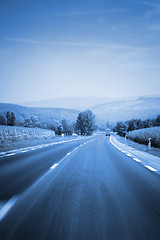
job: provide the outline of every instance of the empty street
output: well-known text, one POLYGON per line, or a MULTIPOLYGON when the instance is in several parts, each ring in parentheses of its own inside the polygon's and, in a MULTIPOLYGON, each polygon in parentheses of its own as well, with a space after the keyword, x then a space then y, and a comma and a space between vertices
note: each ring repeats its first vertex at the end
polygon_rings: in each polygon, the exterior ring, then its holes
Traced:
POLYGON ((80 239, 160 239, 160 176, 146 168, 140 163, 127 156, 114 147, 110 142, 110 137, 100 136, 98 137, 85 139, 63 143, 38 149, 34 151, 25 152, 5 157, 1 157, 0 162, 0 194, 1 200, 13 205, 0 222, 0 239, 28 239, 80 239))

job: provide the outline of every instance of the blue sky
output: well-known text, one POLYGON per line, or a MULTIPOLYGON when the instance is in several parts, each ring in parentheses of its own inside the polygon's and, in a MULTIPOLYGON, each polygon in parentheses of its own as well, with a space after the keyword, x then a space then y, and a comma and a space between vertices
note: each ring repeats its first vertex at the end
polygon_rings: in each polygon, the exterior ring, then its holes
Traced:
POLYGON ((156 0, 149 1, 121 0, 83 0, 79 1, 73 0, 32 1, 16 0, 1 0, 0 6, 0 102, 11 102, 15 103, 59 97, 70 96, 93 96, 110 98, 114 98, 145 95, 160 95, 160 2, 156 0))

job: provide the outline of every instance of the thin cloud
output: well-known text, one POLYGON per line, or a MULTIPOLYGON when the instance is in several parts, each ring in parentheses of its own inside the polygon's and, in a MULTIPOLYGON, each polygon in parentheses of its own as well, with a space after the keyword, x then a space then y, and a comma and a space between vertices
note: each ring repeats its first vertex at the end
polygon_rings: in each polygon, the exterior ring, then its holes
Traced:
POLYGON ((120 56, 116 58, 112 61, 110 62, 110 66, 121 66, 119 67, 126 66, 131 66, 133 65, 138 67, 138 63, 139 65, 139 67, 146 68, 148 67, 148 69, 151 68, 159 69, 159 60, 158 62, 156 61, 152 62, 153 56, 155 57, 155 51, 156 53, 160 51, 160 46, 155 46, 153 47, 143 48, 129 51, 125 54, 121 54, 120 56))
POLYGON ((102 14, 113 13, 126 11, 126 9, 112 9, 110 10, 106 10, 90 11, 80 11, 68 12, 52 13, 48 16, 51 17, 61 17, 65 16, 63 17, 67 16, 65 17, 70 16, 75 16, 90 15, 102 14))
POLYGON ((125 49, 132 50, 137 49, 137 47, 124 45, 108 44, 95 43, 78 42, 62 42, 46 41, 42 41, 31 39, 14 38, 12 37, 6 37, 2 39, 9 41, 22 43, 35 44, 52 45, 66 46, 81 47, 87 47, 102 48, 119 49, 125 49))
POLYGON ((156 7, 160 8, 160 4, 147 2, 138 2, 138 4, 147 5, 147 6, 156 7))
POLYGON ((160 32, 160 24, 151 24, 153 25, 149 25, 147 28, 147 30, 149 30, 155 32, 160 32))
POLYGON ((152 8, 145 13, 145 18, 150 18, 154 16, 155 15, 159 14, 160 12, 160 4, 147 2, 138 2, 138 4, 144 5, 152 8))
POLYGON ((135 50, 131 51, 128 52, 128 53, 121 56, 117 58, 116 58, 112 61, 110 63, 111 67, 113 65, 114 66, 118 64, 119 63, 121 63, 125 60, 129 58, 130 58, 130 55, 131 57, 134 52, 135 54, 135 50))
MULTIPOLYGON (((32 15, 28 16, 18 17, 18 19, 27 19, 44 18, 61 17, 70 17, 74 16, 72 17, 87 15, 92 15, 105 14, 109 14, 121 12, 125 12, 127 10, 125 9, 112 9, 110 10, 101 10, 89 11, 91 10, 87 11, 76 11, 76 10, 72 12, 49 12, 48 14, 44 15, 36 16, 38 15, 32 15)), ((0 16, 1 21, 3 20, 5 21, 11 18, 7 17, 9 18, 1 18, 0 16)))

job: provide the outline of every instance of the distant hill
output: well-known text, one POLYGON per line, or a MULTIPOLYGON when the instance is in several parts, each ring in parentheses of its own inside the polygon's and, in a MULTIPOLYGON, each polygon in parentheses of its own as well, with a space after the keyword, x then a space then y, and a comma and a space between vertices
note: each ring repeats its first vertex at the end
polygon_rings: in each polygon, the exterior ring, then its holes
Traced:
POLYGON ((47 122, 51 123, 56 120, 59 121, 60 121, 64 118, 65 118, 70 121, 75 121, 79 112, 80 111, 70 109, 56 108, 40 108, 26 107, 14 104, 0 103, 0 114, 4 115, 5 116, 7 111, 12 111, 15 113, 18 123, 20 123, 24 122, 24 119, 26 119, 30 118, 34 115, 38 117, 38 119, 42 122, 47 122))
MULTIPOLYGON (((88 97, 89 98, 67 98, 59 98, 60 102, 59 105, 64 105, 64 108, 50 108, 28 107, 20 106, 20 105, 0 103, 0 114, 6 114, 6 111, 14 111, 19 122, 23 122, 24 119, 29 118, 35 114, 41 122, 48 122, 50 123, 56 120, 61 121, 64 117, 70 121, 75 121, 79 112, 88 109, 92 110, 96 115, 97 122, 100 124, 106 124, 107 121, 114 123, 118 121, 125 121, 134 118, 139 118, 143 120, 149 118, 153 118, 157 117, 160 113, 160 97, 149 97, 129 98, 116 100, 110 99, 97 98, 98 103, 102 101, 104 103, 92 105, 93 102, 96 103, 96 98, 92 98, 88 97), (77 110, 70 109, 66 109, 65 106, 77 106, 77 110)), ((54 101, 57 101, 57 107, 58 105, 58 98, 54 101)), ((46 103, 50 100, 46 100, 46 103)))
POLYGON ((47 100, 37 101, 31 102, 21 103, 21 105, 29 107, 35 107, 52 108, 63 108, 80 110, 84 110, 91 107, 91 106, 104 103, 108 100, 107 98, 89 97, 58 97, 60 98, 55 98, 47 100))
POLYGON ((125 99, 120 100, 110 101, 106 102, 106 103, 93 106, 90 109, 96 114, 98 122, 106 122, 107 119, 110 122, 114 123, 118 121, 125 121, 134 118, 138 118, 142 119, 153 118, 160 114, 160 97, 141 97, 137 98, 125 99))

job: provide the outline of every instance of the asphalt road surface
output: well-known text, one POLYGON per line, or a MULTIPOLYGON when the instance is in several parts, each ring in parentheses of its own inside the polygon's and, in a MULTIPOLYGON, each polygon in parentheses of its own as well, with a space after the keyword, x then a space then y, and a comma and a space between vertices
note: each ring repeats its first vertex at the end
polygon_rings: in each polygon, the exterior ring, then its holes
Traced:
POLYGON ((14 197, 18 199, 8 213, 0 222, 0 239, 4 240, 8 239, 15 240, 44 240, 89 240, 124 239, 128 240, 132 239, 139 240, 143 239, 160 240, 160 176, 146 168, 140 163, 135 162, 132 158, 127 156, 114 147, 110 142, 108 137, 103 136, 90 139, 75 141, 39 149, 35 151, 27 152, 8 157, 0 158, 0 200, 8 200, 14 197))

